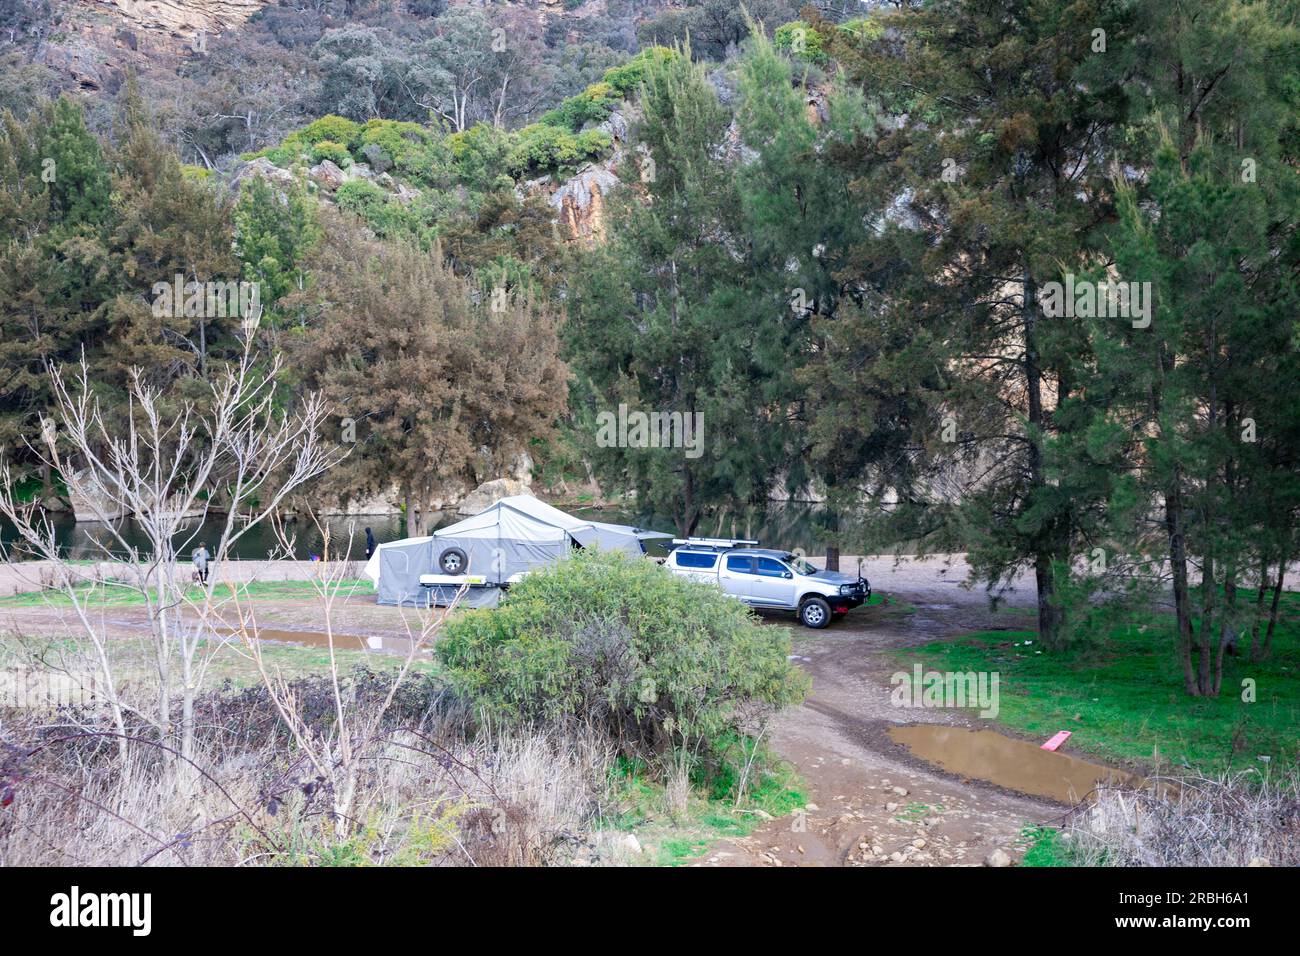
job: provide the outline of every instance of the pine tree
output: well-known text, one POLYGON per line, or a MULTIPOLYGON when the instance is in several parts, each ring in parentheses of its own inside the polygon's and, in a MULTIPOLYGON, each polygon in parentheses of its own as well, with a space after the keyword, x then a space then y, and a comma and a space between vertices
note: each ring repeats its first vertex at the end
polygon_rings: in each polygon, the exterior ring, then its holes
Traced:
MULTIPOLYGON (((927 513, 916 524, 952 528, 966 544, 974 572, 995 586, 1026 566, 1032 569, 1037 587, 1039 632, 1050 647, 1065 641, 1060 585, 1067 578, 1078 538, 1077 500, 1051 477, 1046 448, 1063 424, 1056 410, 1071 397, 1085 352, 1077 327, 1045 315, 1039 298, 1045 284, 1088 267, 1096 226, 1108 216, 1106 167, 1098 161, 1123 115, 1124 96, 1105 71, 1096 70, 1095 29, 1104 29, 1116 43, 1124 25, 1122 4, 1015 2, 993 6, 968 0, 942 0, 880 20, 879 29, 838 36, 830 48, 883 109, 899 118, 863 154, 861 189, 874 196, 893 195, 891 217, 928 240, 911 247, 888 288, 889 305, 909 309, 919 337, 946 350, 942 358, 926 347, 917 354, 925 367, 941 359, 942 403, 932 415, 938 431, 924 448, 934 474, 918 502, 927 513), (949 479, 963 471, 968 474, 952 503, 949 479)), ((865 283, 909 244, 870 237, 854 253, 865 283)))
POLYGON ((1297 414, 1290 396, 1296 384, 1297 230, 1300 184, 1295 171, 1295 75, 1273 69, 1296 44, 1296 33, 1269 4, 1153 4, 1143 10, 1144 61, 1151 71, 1145 121, 1132 136, 1152 157, 1147 178, 1121 189, 1121 216, 1111 240, 1120 272, 1153 283, 1155 304, 1151 323, 1141 329, 1094 322, 1093 348, 1108 361, 1097 368, 1094 388, 1107 396, 1105 418, 1125 421, 1139 440, 1129 460, 1142 495, 1163 513, 1165 545, 1174 591, 1178 656, 1189 695, 1215 696, 1222 686, 1224 656, 1242 632, 1267 634, 1262 594, 1274 568, 1284 568, 1293 554, 1297 508, 1297 414), (1238 603, 1238 585, 1251 571, 1261 590, 1253 610, 1238 603), (1192 592, 1191 574, 1200 567, 1199 595, 1192 592))
MULTIPOLYGON (((0 249, 0 447, 21 476, 33 457, 30 448, 38 442, 39 421, 53 404, 46 364, 76 360, 101 296, 108 291, 102 241, 109 206, 109 169, 97 139, 86 128, 80 106, 65 97, 32 113, 24 124, 6 113, 0 133, 0 232, 6 239, 0 249)), ((39 464, 43 499, 51 494, 53 477, 46 466, 39 464)))
POLYGON ((672 515, 680 532, 692 534, 706 515, 762 501, 782 465, 785 427, 782 384, 788 373, 782 321, 789 312, 755 289, 741 203, 727 156, 730 118, 702 70, 685 51, 649 68, 641 98, 642 120, 636 133, 640 145, 631 170, 645 196, 627 196, 615 209, 616 232, 606 247, 590 253, 575 284, 568 325, 569 351, 587 399, 581 413, 589 428, 594 415, 615 415, 621 404, 634 413, 680 416, 680 422, 703 422, 700 448, 666 448, 629 430, 627 447, 595 447, 593 453, 598 471, 616 484, 631 483, 643 508, 672 515))

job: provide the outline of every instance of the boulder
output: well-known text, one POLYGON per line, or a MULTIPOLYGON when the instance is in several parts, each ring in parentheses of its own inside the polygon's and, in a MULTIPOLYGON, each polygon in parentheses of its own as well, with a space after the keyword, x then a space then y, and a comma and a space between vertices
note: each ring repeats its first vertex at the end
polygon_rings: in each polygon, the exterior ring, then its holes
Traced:
POLYGON ((287 188, 294 186, 295 178, 291 172, 276 166, 265 157, 259 157, 242 165, 235 174, 232 180, 232 185, 236 191, 246 182, 254 178, 261 178, 274 185, 287 188))
POLYGON ((991 852, 984 860, 984 865, 988 867, 1001 868, 1010 866, 1012 861, 1008 854, 1000 848, 991 852))
POLYGON ((391 515, 400 513, 400 491, 394 487, 386 490, 366 496, 358 496, 354 498, 325 503, 316 509, 319 515, 391 515))
POLYGON ((326 159, 309 169, 308 175, 311 180, 330 192, 336 191, 348 178, 344 171, 330 160, 326 159))
POLYGON ((603 121, 597 125, 597 129, 607 134, 616 145, 626 141, 629 136, 629 124, 625 116, 619 112, 614 112, 603 121))
POLYGON ((482 483, 460 502, 456 512, 461 515, 474 515, 484 510, 502 498, 516 495, 529 494, 528 486, 514 478, 500 478, 482 483))
POLYGON ((532 471, 534 467, 534 461, 528 453, 525 451, 519 454, 511 470, 511 477, 526 486, 531 486, 532 478, 532 471))
POLYGON ((129 512, 101 486, 90 471, 86 470, 75 474, 68 484, 68 498, 76 521, 91 521, 115 520, 129 516, 129 512))
POLYGON ((376 173, 383 174, 393 167, 392 160, 388 153, 378 144, 372 143, 362 148, 362 153, 376 173))

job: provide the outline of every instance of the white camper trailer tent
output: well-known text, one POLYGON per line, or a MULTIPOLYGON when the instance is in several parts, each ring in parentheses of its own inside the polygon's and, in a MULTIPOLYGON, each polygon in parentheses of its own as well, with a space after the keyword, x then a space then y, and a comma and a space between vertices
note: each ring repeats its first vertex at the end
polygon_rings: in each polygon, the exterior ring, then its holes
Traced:
POLYGON ((365 568, 365 574, 376 584, 379 604, 421 606, 449 604, 464 583, 470 586, 461 603, 474 607, 493 606, 500 600, 502 589, 536 568, 556 562, 575 548, 596 547, 637 555, 644 555, 644 540, 672 536, 623 525, 589 521, 571 516, 529 495, 505 497, 478 514, 437 531, 433 535, 380 544, 365 568))

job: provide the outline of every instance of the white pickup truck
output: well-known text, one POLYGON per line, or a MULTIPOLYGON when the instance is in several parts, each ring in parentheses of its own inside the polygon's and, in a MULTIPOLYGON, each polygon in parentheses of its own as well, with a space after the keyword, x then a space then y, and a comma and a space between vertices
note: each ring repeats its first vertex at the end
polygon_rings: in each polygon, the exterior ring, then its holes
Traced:
POLYGON ((760 548, 757 541, 734 539, 688 538, 673 540, 675 547, 664 564, 672 573, 717 586, 727 593, 752 606, 796 611, 802 624, 811 628, 821 628, 869 599, 872 590, 865 578, 816 568, 799 556, 787 551, 760 548))

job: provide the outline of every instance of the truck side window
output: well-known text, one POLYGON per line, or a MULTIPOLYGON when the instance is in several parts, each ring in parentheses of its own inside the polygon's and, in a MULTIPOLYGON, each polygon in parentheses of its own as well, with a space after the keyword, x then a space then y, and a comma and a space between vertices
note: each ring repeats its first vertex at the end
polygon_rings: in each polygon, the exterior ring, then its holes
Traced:
POLYGON ((753 559, 749 556, 739 556, 733 555, 727 557, 727 561, 726 566, 728 571, 739 573, 753 574, 753 559))
POLYGON ((695 569, 711 569, 715 567, 717 560, 717 554, 706 552, 677 551, 676 562, 679 567, 695 569))
POLYGON ((757 561, 757 573, 762 576, 781 577, 789 570, 777 560, 769 558, 760 557, 756 559, 757 561))

